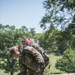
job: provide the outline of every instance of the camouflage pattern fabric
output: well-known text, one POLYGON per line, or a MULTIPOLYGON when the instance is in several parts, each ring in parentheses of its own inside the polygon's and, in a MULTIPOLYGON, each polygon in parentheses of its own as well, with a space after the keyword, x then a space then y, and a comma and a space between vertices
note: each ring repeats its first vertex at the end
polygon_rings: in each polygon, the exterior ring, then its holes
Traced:
POLYGON ((44 64, 45 62, 44 67, 46 67, 49 63, 49 58, 48 54, 44 51, 42 47, 38 46, 35 45, 37 44, 32 44, 32 48, 33 47, 39 52, 40 52, 44 59, 44 64))
POLYGON ((27 73, 27 67, 24 65, 22 60, 23 60, 22 56, 19 57, 19 62, 20 70, 20 74, 18 75, 26 75, 27 73))
POLYGON ((27 48, 26 46, 22 52, 22 55, 19 60, 20 67, 21 69, 20 68, 21 74, 22 75, 40 75, 36 73, 38 69, 40 64, 42 64, 44 68, 44 60, 41 54, 34 48, 30 46, 27 46, 27 48))
POLYGON ((39 46, 41 45, 38 44, 38 41, 37 43, 35 39, 32 39, 32 43, 31 46, 35 48, 38 52, 40 52, 44 59, 45 65, 45 67, 47 67, 49 63, 49 55, 45 52, 43 48, 39 46))

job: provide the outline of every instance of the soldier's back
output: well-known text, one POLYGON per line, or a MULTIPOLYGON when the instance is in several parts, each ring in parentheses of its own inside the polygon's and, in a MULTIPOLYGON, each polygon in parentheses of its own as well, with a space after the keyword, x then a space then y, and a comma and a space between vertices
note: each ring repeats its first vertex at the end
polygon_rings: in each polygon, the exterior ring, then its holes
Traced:
POLYGON ((38 69, 38 63, 44 63, 44 60, 41 54, 34 48, 30 46, 26 46, 28 47, 25 47, 22 53, 23 53, 23 63, 30 69, 36 72, 38 69))

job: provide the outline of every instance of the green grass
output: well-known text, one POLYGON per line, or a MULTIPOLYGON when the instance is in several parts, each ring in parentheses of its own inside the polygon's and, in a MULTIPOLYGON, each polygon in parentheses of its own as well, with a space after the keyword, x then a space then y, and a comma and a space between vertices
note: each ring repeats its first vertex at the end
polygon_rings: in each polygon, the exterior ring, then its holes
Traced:
POLYGON ((48 67, 50 66, 47 66, 46 71, 46 75, 55 74, 59 74, 64 73, 59 70, 55 68, 55 64, 58 59, 62 58, 62 56, 55 56, 54 54, 50 54, 49 58, 50 56, 50 65, 51 65, 49 69, 48 67))
MULTIPOLYGON (((5 73, 5 71, 0 69, 0 75, 10 75, 10 73, 5 73)), ((17 75, 18 73, 19 72, 15 72, 14 75, 17 75)))

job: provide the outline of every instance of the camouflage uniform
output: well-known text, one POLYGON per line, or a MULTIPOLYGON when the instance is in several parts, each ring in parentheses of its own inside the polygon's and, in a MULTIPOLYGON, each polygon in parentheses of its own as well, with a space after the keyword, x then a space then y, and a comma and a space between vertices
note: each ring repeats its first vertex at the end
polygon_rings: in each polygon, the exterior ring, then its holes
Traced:
POLYGON ((27 48, 26 46, 22 52, 22 56, 20 56, 20 60, 19 61, 20 67, 21 75, 39 75, 39 73, 36 73, 40 67, 44 68, 44 60, 41 54, 34 48, 30 46, 27 46, 27 48))
POLYGON ((44 59, 44 67, 46 67, 49 63, 49 55, 45 52, 43 48, 38 45, 38 43, 34 42, 30 45, 33 47, 39 52, 40 52, 44 59))

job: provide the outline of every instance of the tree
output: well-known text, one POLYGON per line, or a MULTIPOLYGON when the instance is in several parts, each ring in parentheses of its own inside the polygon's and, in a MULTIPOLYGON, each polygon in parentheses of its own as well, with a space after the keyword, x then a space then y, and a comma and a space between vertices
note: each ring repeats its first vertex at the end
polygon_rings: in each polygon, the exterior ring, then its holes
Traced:
POLYGON ((75 21, 72 20, 74 19, 75 11, 75 0, 69 1, 71 0, 45 0, 43 3, 44 7, 46 10, 45 16, 43 17, 40 23, 40 26, 44 28, 44 29, 48 27, 49 29, 49 26, 53 25, 58 28, 63 29, 70 23, 75 21))
POLYGON ((25 33, 28 32, 28 28, 25 26, 23 26, 19 29, 21 29, 21 31, 25 33))
POLYGON ((47 30, 46 30, 42 36, 41 35, 40 41, 43 41, 41 43, 42 47, 46 49, 46 50, 50 50, 52 52, 56 52, 58 50, 57 43, 57 36, 58 38, 57 34, 60 32, 56 29, 55 28, 55 27, 51 25, 51 27, 47 30))
POLYGON ((66 35, 68 41, 67 42, 68 48, 74 49, 75 48, 74 44, 75 46, 75 24, 69 24, 65 31, 63 31, 67 34, 66 35))
POLYGON ((61 31, 60 35, 62 36, 57 40, 59 40, 58 43, 59 49, 62 54, 67 48, 75 49, 73 48, 75 48, 74 43, 75 45, 75 24, 69 24, 65 29, 64 31, 61 31))
POLYGON ((11 75, 13 75, 15 71, 19 70, 18 69, 18 67, 19 66, 15 65, 17 60, 13 58, 10 57, 10 53, 7 48, 11 47, 12 46, 16 45, 16 39, 14 38, 15 30, 15 26, 11 26, 7 25, 3 26, 5 25, 0 25, 1 29, 0 30, 0 45, 1 43, 0 48, 0 57, 1 57, 0 61, 1 59, 0 64, 0 68, 2 69, 6 69, 4 70, 8 73, 9 71, 11 75))
POLYGON ((68 30, 65 34, 65 28, 68 27, 69 24, 74 24, 75 22, 75 0, 69 1, 71 0, 45 0, 43 3, 44 9, 46 9, 45 15, 44 16, 41 20, 40 23, 40 27, 44 29, 44 30, 48 30, 45 32, 45 39, 43 40, 46 40, 44 44, 47 44, 45 45, 48 49, 48 47, 57 46, 58 51, 63 54, 63 52, 67 49, 69 44, 70 44, 70 42, 71 40, 73 44, 74 42, 73 43, 74 39, 73 41, 74 37, 73 35, 73 38, 69 38, 70 36, 66 34, 68 34, 68 30), (54 37, 53 34, 51 37, 52 32, 51 34, 51 28, 49 27, 53 27, 52 26, 56 29, 54 33, 54 37), (55 39, 55 43, 53 46, 53 43, 51 41, 53 41, 53 37, 55 39), (56 30, 58 30, 57 34, 56 31, 56 30), (52 40, 51 39, 52 36, 52 40), (67 39, 68 38, 70 39, 67 39))
POLYGON ((33 39, 35 36, 35 32, 36 34, 35 29, 36 28, 30 28, 30 32, 31 32, 33 39))
POLYGON ((13 59, 10 55, 10 53, 7 49, 3 51, 0 51, 0 58, 1 56, 0 63, 0 69, 3 69, 6 73, 10 73, 10 75, 13 75, 14 73, 15 72, 19 69, 18 62, 14 57, 13 59))
POLYGON ((4 25, 0 24, 0 58, 1 56, 0 63, 0 68, 5 70, 7 73, 10 72, 10 75, 13 75, 15 71, 19 70, 19 68, 17 67, 19 67, 17 63, 18 63, 17 59, 12 58, 10 55, 10 51, 8 51, 8 48, 13 46, 18 45, 19 46, 19 50, 21 50, 22 46, 22 41, 23 37, 29 37, 31 34, 30 35, 28 30, 27 32, 27 28, 25 26, 21 26, 23 27, 19 29, 16 29, 14 25, 12 26, 8 25, 4 25))

